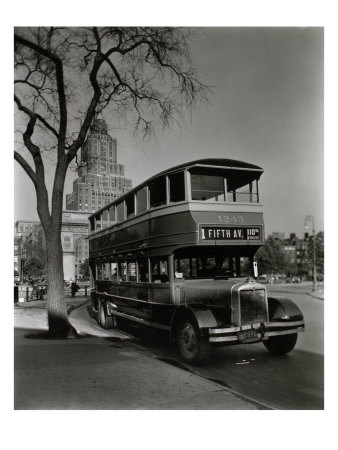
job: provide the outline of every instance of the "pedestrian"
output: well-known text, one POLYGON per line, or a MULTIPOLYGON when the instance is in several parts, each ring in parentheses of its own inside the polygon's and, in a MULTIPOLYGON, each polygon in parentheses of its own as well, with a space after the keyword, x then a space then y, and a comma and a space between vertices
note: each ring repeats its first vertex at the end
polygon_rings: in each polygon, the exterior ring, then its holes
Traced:
POLYGON ((72 297, 76 296, 75 295, 77 291, 78 293, 79 287, 79 286, 76 282, 72 282, 71 287, 71 289, 72 297))

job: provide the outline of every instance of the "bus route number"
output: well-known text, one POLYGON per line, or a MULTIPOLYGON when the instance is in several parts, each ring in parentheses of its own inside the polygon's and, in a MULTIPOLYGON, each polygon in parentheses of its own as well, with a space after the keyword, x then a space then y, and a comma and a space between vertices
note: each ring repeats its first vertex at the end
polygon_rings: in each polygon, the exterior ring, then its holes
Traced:
POLYGON ((242 216, 230 216, 226 215, 220 216, 219 214, 218 219, 220 223, 231 224, 244 224, 244 217, 242 216))

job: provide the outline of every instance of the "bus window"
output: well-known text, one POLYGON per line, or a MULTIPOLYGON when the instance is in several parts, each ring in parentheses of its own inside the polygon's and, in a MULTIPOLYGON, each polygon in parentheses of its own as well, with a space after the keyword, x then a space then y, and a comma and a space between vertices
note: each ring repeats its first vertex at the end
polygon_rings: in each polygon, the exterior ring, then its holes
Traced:
POLYGON ((171 175, 169 175, 170 197, 169 196, 170 202, 177 202, 184 201, 185 199, 184 173, 185 172, 179 172, 171 175))
POLYGON ((148 260, 147 258, 143 258, 138 261, 139 277, 139 282, 149 282, 148 264, 148 260))
POLYGON ((159 283, 169 282, 168 269, 168 261, 166 257, 157 257, 151 259, 151 266, 152 282, 159 283))
POLYGON ((191 277, 191 270, 190 261, 192 261, 188 258, 181 258, 175 260, 175 272, 182 273, 184 278, 189 277, 191 277))
POLYGON ((98 280, 102 280, 103 278, 103 270, 102 263, 97 263, 97 278, 98 280))
POLYGON ((143 188, 139 190, 136 194, 137 210, 137 214, 140 214, 144 212, 148 209, 147 202, 147 187, 143 187, 143 188))
POLYGON ((150 203, 150 207, 158 207, 158 206, 166 204, 166 180, 165 176, 163 176, 156 179, 149 184, 150 203))
POLYGON ((113 281, 117 281, 117 264, 116 262, 112 262, 111 264, 110 262, 110 279, 113 281))
POLYGON ((109 225, 109 223, 108 210, 106 209, 102 211, 101 217, 102 229, 107 228, 109 225))
POLYGON ((116 207, 117 211, 117 221, 120 222, 124 220, 125 219, 124 214, 125 209, 124 206, 124 201, 118 203, 116 207))
POLYGON ((99 231, 102 227, 101 222, 101 215, 99 214, 97 214, 94 219, 95 221, 95 231, 99 231))
POLYGON ((250 185, 246 185, 239 188, 233 193, 235 202, 243 202, 248 203, 252 202, 251 199, 250 185))
POLYGON ((95 231, 95 223, 94 218, 92 218, 89 220, 90 224, 90 231, 95 231))
POLYGON ((127 276, 128 281, 136 281, 137 279, 136 266, 136 262, 132 261, 134 262, 128 262, 127 266, 127 270, 128 278, 127 276))
POLYGON ((109 280, 110 278, 110 263, 104 263, 103 266, 103 279, 105 280, 109 280))
POLYGON ((230 190, 232 194, 232 202, 258 203, 259 202, 258 187, 258 180, 254 180, 254 182, 241 186, 235 189, 230 188, 230 190))
POLYGON ((238 263, 240 272, 240 276, 252 276, 252 262, 250 258, 248 257, 239 257, 238 259, 238 263))
POLYGON ((131 194, 125 198, 126 210, 126 214, 127 218, 128 218, 134 215, 135 211, 135 207, 134 194, 131 194))
POLYGON ((128 263, 119 261, 118 263, 118 267, 119 281, 127 281, 127 264, 128 263))
POLYGON ((113 205, 109 207, 109 218, 110 224, 114 223, 116 222, 115 213, 115 206, 113 205))
POLYGON ((192 200, 213 201, 224 201, 224 177, 220 175, 208 175, 191 172, 191 194, 192 200))

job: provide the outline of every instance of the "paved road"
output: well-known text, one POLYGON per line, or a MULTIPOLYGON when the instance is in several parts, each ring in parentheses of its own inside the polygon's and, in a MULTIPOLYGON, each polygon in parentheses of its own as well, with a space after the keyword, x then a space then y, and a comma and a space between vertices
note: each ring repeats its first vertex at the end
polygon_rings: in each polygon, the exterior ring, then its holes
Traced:
POLYGON ((268 353, 263 344, 255 344, 214 349, 210 361, 206 366, 198 368, 182 363, 175 347, 169 344, 166 336, 155 336, 126 326, 122 328, 124 333, 113 330, 103 330, 99 328, 90 312, 89 303, 74 304, 70 316, 74 323, 78 323, 87 332, 102 333, 106 336, 119 337, 130 341, 148 351, 151 356, 201 376, 206 379, 215 381, 228 389, 268 408, 285 410, 304 409, 324 409, 324 358, 323 354, 324 318, 324 302, 307 294, 312 290, 309 286, 275 285, 267 289, 276 296, 286 296, 293 299, 303 312, 306 324, 306 333, 300 333, 296 349, 288 355, 280 357, 274 356, 268 353))

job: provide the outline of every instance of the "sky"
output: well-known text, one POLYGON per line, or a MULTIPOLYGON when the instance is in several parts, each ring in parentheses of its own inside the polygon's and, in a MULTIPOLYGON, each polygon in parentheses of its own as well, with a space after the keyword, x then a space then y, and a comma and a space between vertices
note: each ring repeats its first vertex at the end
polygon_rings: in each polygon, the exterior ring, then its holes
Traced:
MULTIPOLYGON (((292 231, 301 237, 304 233, 305 216, 314 215, 316 231, 324 230, 324 184, 323 113, 324 92, 323 28, 317 27, 210 27, 202 27, 191 45, 193 60, 200 72, 202 81, 211 88, 208 103, 202 104, 186 122, 184 126, 164 130, 157 130, 156 138, 147 141, 135 136, 132 129, 113 122, 108 115, 102 115, 108 124, 109 134, 117 139, 118 149, 118 162, 125 165, 125 176, 131 178, 134 186, 160 171, 184 162, 202 158, 227 158, 240 160, 261 166, 264 170, 260 185, 260 195, 264 208, 266 234, 277 231, 289 235, 292 231)), ((14 210, 15 220, 38 220, 34 188, 21 168, 15 163, 15 193, 14 210)), ((65 194, 72 192, 74 173, 70 172, 66 180, 65 194)), ((49 168, 48 177, 52 178, 53 170, 49 168)))

